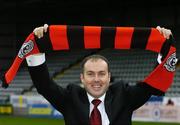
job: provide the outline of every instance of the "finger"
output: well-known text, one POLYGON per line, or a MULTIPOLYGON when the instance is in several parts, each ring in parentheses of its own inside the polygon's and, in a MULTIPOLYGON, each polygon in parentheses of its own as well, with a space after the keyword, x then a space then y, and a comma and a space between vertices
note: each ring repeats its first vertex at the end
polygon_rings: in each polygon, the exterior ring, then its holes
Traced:
POLYGON ((159 26, 156 27, 156 28, 160 33, 161 35, 162 33, 162 28, 159 26))
POLYGON ((168 29, 164 29, 164 35, 166 39, 169 39, 171 34, 173 34, 170 32, 172 31, 168 29))
POLYGON ((39 28, 41 27, 37 28, 35 32, 37 37, 40 38, 41 38, 41 28, 39 28))
POLYGON ((164 38, 169 39, 170 34, 169 34, 168 30, 165 31, 165 35, 166 37, 164 38))
POLYGON ((171 34, 172 36, 172 34, 171 30, 168 29, 166 33, 167 35, 167 39, 171 38, 170 37, 171 34))
POLYGON ((39 28, 36 28, 34 32, 37 38, 38 37, 39 38, 40 37, 39 34, 39 28))
POLYGON ((162 34, 164 38, 169 39, 169 35, 168 30, 163 27, 161 29, 162 34))
POLYGON ((34 31, 33 31, 36 37, 41 38, 41 32, 40 34, 41 30, 40 32, 41 28, 39 26, 37 29, 36 27, 34 31))
POLYGON ((45 33, 47 32, 48 25, 46 24, 45 23, 43 28, 45 33))
POLYGON ((160 26, 157 26, 156 29, 160 29, 160 26))
POLYGON ((161 30, 164 37, 165 38, 167 38, 166 34, 166 30, 163 26, 161 29, 161 30))
POLYGON ((33 32, 37 37, 37 29, 36 27, 33 31, 33 32))
POLYGON ((42 38, 44 33, 44 28, 42 27, 40 27, 39 32, 40 38, 42 38))

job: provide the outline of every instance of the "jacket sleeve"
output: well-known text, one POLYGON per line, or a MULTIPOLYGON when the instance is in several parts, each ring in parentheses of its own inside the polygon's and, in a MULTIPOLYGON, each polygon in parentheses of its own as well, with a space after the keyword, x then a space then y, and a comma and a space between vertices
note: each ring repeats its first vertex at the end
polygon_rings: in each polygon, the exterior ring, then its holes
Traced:
POLYGON ((164 94, 165 93, 161 91, 148 85, 148 84, 142 82, 140 83, 135 84, 137 85, 131 86, 127 84, 124 85, 125 91, 127 97, 127 101, 126 102, 130 109, 135 110, 145 104, 149 99, 152 95, 163 96, 164 94))
POLYGON ((45 61, 44 63, 37 66, 28 66, 28 69, 32 80, 34 85, 36 88, 39 94, 41 94, 47 100, 58 110, 61 112, 63 112, 63 105, 65 100, 66 90, 63 88, 57 85, 50 77, 46 63, 45 61))

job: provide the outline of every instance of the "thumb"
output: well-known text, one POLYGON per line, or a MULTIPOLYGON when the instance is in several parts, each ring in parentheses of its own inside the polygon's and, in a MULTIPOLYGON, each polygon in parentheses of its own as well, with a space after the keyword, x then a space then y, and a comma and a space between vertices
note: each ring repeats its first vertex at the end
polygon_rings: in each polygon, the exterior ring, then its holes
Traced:
POLYGON ((46 33, 48 28, 48 24, 44 24, 44 27, 43 28, 45 33, 46 33))

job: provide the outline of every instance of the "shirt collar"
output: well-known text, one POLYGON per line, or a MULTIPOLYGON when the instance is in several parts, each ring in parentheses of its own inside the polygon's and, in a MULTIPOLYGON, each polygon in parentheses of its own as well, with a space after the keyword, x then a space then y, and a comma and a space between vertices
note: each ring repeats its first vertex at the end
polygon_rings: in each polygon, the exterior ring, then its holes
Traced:
MULTIPOLYGON (((87 92, 88 99, 90 103, 95 99, 97 99, 97 98, 95 98, 88 93, 87 92)), ((106 93, 105 93, 100 97, 98 99, 102 101, 101 102, 105 103, 104 102, 104 101, 106 93)))

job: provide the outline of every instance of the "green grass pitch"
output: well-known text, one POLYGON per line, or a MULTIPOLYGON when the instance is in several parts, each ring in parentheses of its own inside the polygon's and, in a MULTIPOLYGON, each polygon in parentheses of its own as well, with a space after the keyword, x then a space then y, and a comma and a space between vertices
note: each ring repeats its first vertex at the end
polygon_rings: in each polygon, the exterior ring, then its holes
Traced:
MULTIPOLYGON (((48 118, 37 118, 23 117, 19 117, 5 116, 1 116, 0 114, 0 125, 65 125, 63 120, 61 119, 55 119, 53 118, 54 119, 48 118)), ((162 123, 146 122, 133 122, 133 124, 131 125, 180 125, 180 122, 179 124, 177 123, 162 123)))

